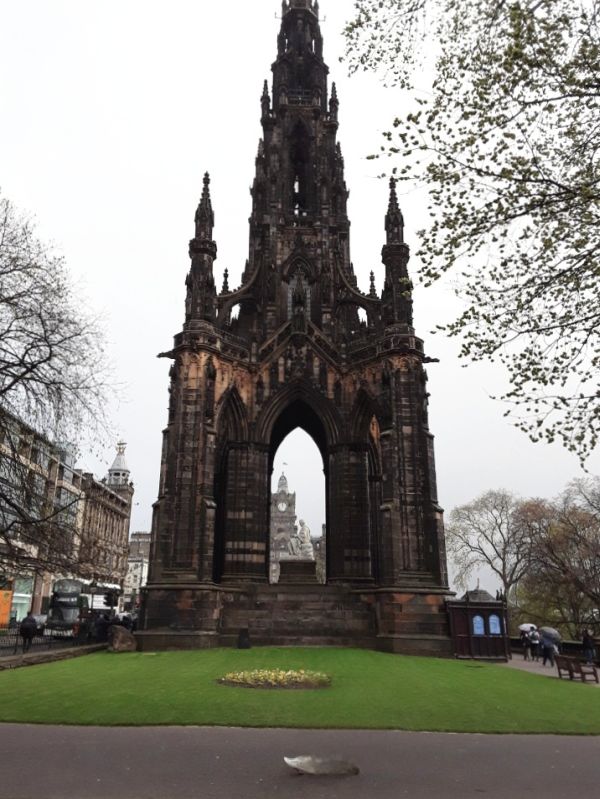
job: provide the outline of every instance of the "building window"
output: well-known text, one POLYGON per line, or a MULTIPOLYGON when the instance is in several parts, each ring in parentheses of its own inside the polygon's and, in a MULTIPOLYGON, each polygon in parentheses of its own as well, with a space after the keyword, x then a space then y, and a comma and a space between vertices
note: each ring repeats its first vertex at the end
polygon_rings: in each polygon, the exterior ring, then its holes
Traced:
POLYGON ((499 616, 494 614, 489 617, 489 627, 490 635, 502 635, 502 625, 501 620, 499 616))
POLYGON ((473 631, 473 635, 478 636, 485 636, 485 625, 483 617, 479 615, 474 616, 472 621, 473 631))

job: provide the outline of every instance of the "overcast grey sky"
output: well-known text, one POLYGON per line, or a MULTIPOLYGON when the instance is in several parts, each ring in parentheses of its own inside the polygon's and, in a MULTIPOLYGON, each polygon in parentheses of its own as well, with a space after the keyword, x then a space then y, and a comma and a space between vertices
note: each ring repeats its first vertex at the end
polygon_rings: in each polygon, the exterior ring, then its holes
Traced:
MULTIPOLYGON (((219 286, 224 267, 230 268, 230 285, 238 283, 247 253, 251 184, 260 129, 260 94, 275 54, 280 0, 169 0, 0 0, 0 184, 6 196, 37 215, 42 234, 56 243, 66 257, 73 275, 82 282, 91 306, 105 315, 117 378, 124 386, 123 401, 113 409, 116 430, 128 443, 127 455, 136 489, 132 530, 150 529, 151 506, 157 495, 161 437, 166 418, 169 362, 155 357, 169 348, 183 321, 187 251, 204 171, 210 170, 219 254, 215 270, 219 286)), ((580 472, 577 460, 558 446, 533 445, 503 418, 504 407, 488 397, 504 387, 501 368, 487 364, 463 369, 455 356, 459 345, 429 333, 436 324, 450 318, 460 306, 449 283, 415 293, 415 324, 429 354, 442 362, 429 367, 431 399, 430 424, 435 435, 439 496, 447 510, 490 488, 507 488, 523 495, 552 496, 580 472)), ((352 0, 321 0, 325 53, 340 99, 340 132, 350 196, 353 259, 361 288, 368 291, 368 273, 373 268, 381 290, 384 271, 380 261, 388 185, 376 177, 382 166, 365 158, 380 146, 380 136, 407 99, 395 89, 385 89, 372 74, 348 78, 339 58, 343 50, 341 30, 352 9, 352 0)), ((291 490, 297 491, 297 510, 316 534, 322 521, 323 470, 317 450, 301 431, 295 431, 277 456, 274 478, 285 460, 291 490)), ((426 224, 425 199, 418 191, 401 196, 407 242, 417 250, 416 231, 426 224)), ((86 464, 101 474, 114 456, 109 450, 99 462, 87 457, 86 464)), ((587 466, 598 473, 600 462, 597 452, 587 466)))

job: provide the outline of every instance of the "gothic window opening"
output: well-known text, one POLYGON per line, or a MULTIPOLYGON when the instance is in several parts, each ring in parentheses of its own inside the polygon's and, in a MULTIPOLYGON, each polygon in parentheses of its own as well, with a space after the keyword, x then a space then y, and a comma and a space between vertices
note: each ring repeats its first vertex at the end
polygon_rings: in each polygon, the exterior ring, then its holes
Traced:
POLYGON ((368 317, 363 308, 351 302, 345 302, 338 305, 335 318, 336 322, 337 333, 339 340, 351 341, 367 334, 368 326, 368 317), (361 310, 365 316, 361 317, 361 310))
POLYGON ((269 578, 271 583, 279 583, 282 570, 281 582, 285 582, 286 570, 305 569, 311 581, 326 583, 326 481, 323 458, 319 448, 312 437, 300 427, 296 427, 283 440, 274 454, 271 476, 270 513, 270 553, 269 578))
POLYGON ((296 273, 290 280, 288 288, 287 303, 288 319, 292 319, 295 310, 301 310, 300 302, 304 303, 304 315, 310 319, 311 297, 311 287, 308 281, 308 277, 303 269, 299 269, 296 273))
POLYGON ((298 123, 294 130, 292 138, 293 142, 290 151, 291 179, 291 199, 294 216, 298 218, 306 217, 308 212, 308 180, 309 146, 307 133, 303 125, 298 123))

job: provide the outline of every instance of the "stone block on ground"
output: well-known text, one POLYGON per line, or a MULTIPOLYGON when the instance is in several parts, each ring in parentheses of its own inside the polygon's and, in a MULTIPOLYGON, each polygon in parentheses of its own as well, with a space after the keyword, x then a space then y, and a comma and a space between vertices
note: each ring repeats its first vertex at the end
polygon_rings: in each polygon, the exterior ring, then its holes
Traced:
POLYGON ((109 628, 109 644, 108 651, 116 653, 134 652, 137 651, 137 643, 133 634, 123 627, 114 625, 109 628))

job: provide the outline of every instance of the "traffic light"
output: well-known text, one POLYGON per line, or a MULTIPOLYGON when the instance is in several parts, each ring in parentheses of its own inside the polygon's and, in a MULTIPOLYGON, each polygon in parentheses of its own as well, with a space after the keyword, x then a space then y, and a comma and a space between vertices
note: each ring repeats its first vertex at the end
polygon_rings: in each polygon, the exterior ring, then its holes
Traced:
POLYGON ((112 609, 118 602, 118 593, 115 591, 109 591, 104 594, 104 603, 112 609))

